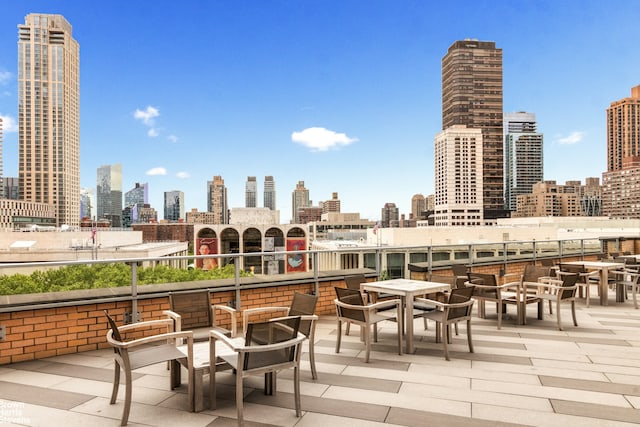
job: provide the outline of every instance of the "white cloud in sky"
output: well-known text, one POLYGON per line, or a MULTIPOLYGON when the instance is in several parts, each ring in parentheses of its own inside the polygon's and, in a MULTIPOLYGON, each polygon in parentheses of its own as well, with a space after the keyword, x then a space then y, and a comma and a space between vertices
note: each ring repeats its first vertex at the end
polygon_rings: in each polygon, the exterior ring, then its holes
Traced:
POLYGON ((167 172, 166 168, 162 167, 154 167, 156 168, 149 169, 146 173, 146 175, 152 176, 165 175, 167 174, 167 172))
POLYGON ((157 137, 159 135, 158 131, 154 128, 150 128, 147 133, 148 136, 151 137, 157 137))
POLYGON ((170 141, 174 143, 176 143, 178 140, 177 136, 173 135, 169 135, 168 134, 167 139, 170 141))
POLYGON ((134 113, 134 118, 141 121, 148 126, 154 126, 154 119, 159 116, 159 111, 156 107, 148 106, 145 110, 136 109, 134 113))
POLYGON ((12 77, 12 73, 11 73, 7 71, 0 71, 0 84, 6 84, 12 77))
POLYGON ((557 142, 562 145, 571 145, 576 144, 580 142, 584 139, 585 133, 586 132, 577 131, 573 132, 567 136, 560 136, 557 138, 557 142))
POLYGON ((181 179, 185 179, 190 178, 190 174, 187 172, 181 171, 183 172, 178 172, 176 175, 177 178, 181 179))
POLYGON ((354 142, 358 141, 358 139, 349 137, 344 133, 338 133, 331 130, 320 127, 311 127, 298 132, 294 132, 290 135, 293 142, 298 143, 309 148, 313 151, 326 151, 333 148, 337 148, 341 146, 346 146, 354 142))
POLYGON ((2 120, 2 131, 6 133, 13 132, 17 132, 18 130, 17 122, 13 117, 6 115, 4 115, 0 113, 0 117, 2 120))

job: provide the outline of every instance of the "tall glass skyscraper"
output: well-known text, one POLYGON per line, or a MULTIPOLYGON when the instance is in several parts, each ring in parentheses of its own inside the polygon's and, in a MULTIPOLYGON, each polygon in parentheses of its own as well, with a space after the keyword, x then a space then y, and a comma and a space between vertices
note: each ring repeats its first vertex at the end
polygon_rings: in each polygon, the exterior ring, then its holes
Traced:
POLYGON ((104 165, 99 167, 97 171, 96 204, 96 211, 97 219, 110 219, 112 227, 122 227, 122 164, 116 164, 114 165, 104 165))
POLYGON ((62 15, 30 14, 25 17, 25 25, 18 25, 18 66, 19 186, 20 198, 26 201, 46 203, 56 207, 57 225, 66 224, 72 226, 79 225, 80 211, 79 61, 79 45, 72 35, 72 27, 62 15))
POLYGON ((276 197, 275 182, 273 176, 265 176, 264 183, 264 196, 263 200, 264 202, 264 206, 272 210, 276 210, 276 197))
POLYGON ((516 211, 516 201, 519 194, 532 194, 533 185, 543 180, 543 134, 537 132, 537 125, 535 113, 518 112, 504 114, 504 129, 505 133, 504 140, 504 170, 505 210, 516 211))
POLYGON ((164 193, 164 219, 170 221, 175 221, 184 220, 185 216, 184 199, 184 192, 175 190, 177 191, 169 191, 164 193))

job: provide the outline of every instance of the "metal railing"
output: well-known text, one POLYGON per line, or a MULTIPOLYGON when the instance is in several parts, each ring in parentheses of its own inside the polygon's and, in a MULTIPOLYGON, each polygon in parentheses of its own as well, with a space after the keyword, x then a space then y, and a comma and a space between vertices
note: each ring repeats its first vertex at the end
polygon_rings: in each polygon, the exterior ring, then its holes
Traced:
MULTIPOLYGON (((78 264, 125 263, 131 267, 130 293, 101 298, 100 301, 117 301, 130 300, 132 305, 132 321, 136 321, 137 303, 139 298, 137 276, 139 266, 163 264, 183 265, 199 258, 216 258, 218 265, 233 264, 235 273, 232 280, 210 287, 212 292, 235 291, 235 304, 239 305, 241 290, 264 286, 273 286, 277 283, 287 284, 313 281, 314 289, 318 295, 321 272, 341 271, 355 269, 368 269, 378 277, 407 277, 409 273, 409 264, 422 263, 429 272, 440 269, 450 268, 452 264, 463 264, 470 267, 481 265, 497 264, 502 266, 500 271, 504 273, 512 262, 534 261, 545 258, 561 259, 567 257, 583 257, 602 253, 602 241, 593 239, 585 239, 530 241, 512 241, 456 245, 430 245, 393 247, 387 246, 356 246, 327 250, 316 250, 277 252, 262 252, 213 255, 201 255, 149 258, 116 259, 0 264, 0 273, 6 275, 20 272, 51 269, 78 264), (266 259, 281 258, 286 263, 288 257, 303 253, 307 263, 306 273, 303 279, 290 274, 283 274, 278 281, 269 280, 262 283, 251 280, 240 280, 245 257, 260 257, 263 267, 266 259)), ((62 306, 72 302, 57 301, 22 305, 18 308, 9 304, 0 305, 0 312, 38 308, 62 306)), ((168 291, 160 291, 152 296, 166 295, 168 291)), ((86 303, 97 302, 93 300, 86 303)))

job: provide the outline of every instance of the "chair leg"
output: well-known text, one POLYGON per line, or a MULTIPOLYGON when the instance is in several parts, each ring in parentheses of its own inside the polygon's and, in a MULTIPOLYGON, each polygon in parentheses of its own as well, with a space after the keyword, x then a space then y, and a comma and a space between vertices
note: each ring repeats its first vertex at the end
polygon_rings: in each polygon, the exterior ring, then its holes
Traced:
POLYGON ((294 396, 296 415, 297 417, 301 417, 300 391, 300 373, 299 364, 296 366, 294 366, 294 396))
POLYGON ((339 353, 340 349, 341 341, 342 323, 340 319, 338 319, 337 322, 337 326, 336 347, 335 352, 338 353, 339 353))
POLYGON ((557 325, 559 330, 562 331, 561 319, 560 300, 561 299, 558 299, 556 304, 557 316, 557 325))
POLYGON ((237 417, 237 421, 239 426, 244 425, 243 414, 243 378, 241 372, 236 372, 236 395, 237 417))
POLYGON ((441 323, 436 321, 436 334, 435 339, 436 337, 436 343, 439 343, 441 340, 442 339, 441 334, 441 323))
POLYGON ((501 328, 502 319, 503 311, 503 306, 501 303, 497 303, 498 320, 498 324, 497 329, 500 330, 501 328))
POLYGON ((110 402, 110 404, 115 404, 116 402, 119 388, 120 372, 121 369, 119 363, 115 362, 114 376, 113 387, 110 402))
POLYGON ((311 338, 308 340, 309 344, 308 346, 309 350, 309 354, 310 366, 312 374, 312 379, 316 380, 317 378, 317 372, 315 362, 315 355, 314 342, 313 337, 309 337, 311 338))
POLYGON ((345 332, 346 333, 344 334, 348 336, 350 333, 350 326, 351 322, 346 322, 345 332))
MULTIPOLYGON (((365 363, 369 363, 370 354, 371 338, 370 334, 369 325, 367 325, 364 336, 365 348, 365 363)), ((373 325, 375 332, 376 325, 373 325)))
POLYGON ((442 334, 442 338, 444 353, 445 358, 448 362, 450 360, 448 350, 448 341, 450 337, 448 332, 449 330, 449 326, 446 322, 442 322, 441 324, 442 334))
POLYGON ((587 280, 586 290, 585 293, 586 303, 586 307, 588 308, 590 304, 590 286, 587 280))
POLYGON ((574 326, 578 326, 577 320, 576 317, 575 305, 575 301, 572 300, 571 303, 571 308, 573 320, 574 326))
POLYGON ((637 298, 636 294, 637 294, 638 285, 634 284, 632 286, 632 296, 634 304, 635 309, 638 309, 638 305, 637 298))
POLYGON ((473 345, 472 340, 471 323, 471 319, 467 319, 467 336, 469 351, 470 353, 474 353, 473 345))
POLYGON ((128 423, 128 419, 130 411, 131 404, 132 382, 131 375, 131 371, 126 372, 126 368, 124 373, 125 377, 125 399, 123 413, 122 417, 121 426, 126 426, 128 423))

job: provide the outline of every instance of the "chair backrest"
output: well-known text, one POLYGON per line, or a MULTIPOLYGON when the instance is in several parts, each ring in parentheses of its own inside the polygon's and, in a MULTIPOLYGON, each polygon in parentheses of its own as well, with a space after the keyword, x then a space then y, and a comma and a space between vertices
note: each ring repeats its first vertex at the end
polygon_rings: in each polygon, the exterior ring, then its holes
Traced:
POLYGON ((453 275, 456 276, 466 276, 468 270, 466 266, 461 264, 453 264, 451 267, 453 275))
POLYGON ((613 259, 619 256, 621 254, 618 252, 612 252, 608 255, 613 259))
MULTIPOLYGON (((318 299, 318 296, 304 293, 295 292, 287 315, 291 316, 314 315, 318 299)), ((312 320, 301 320, 300 324, 299 331, 308 337, 311 329, 312 320)))
POLYGON ((366 280, 364 274, 354 274, 356 275, 346 276, 344 280, 348 289, 358 290, 359 292, 360 288, 360 284, 365 282, 366 280))
MULTIPOLYGON (((561 286, 564 288, 567 287, 573 287, 577 282, 579 278, 579 274, 568 274, 563 277, 563 281, 561 286)), ((560 296, 561 300, 573 297, 576 292, 576 288, 566 290, 562 290, 560 296)))
POLYGON ((547 267, 554 267, 555 265, 555 263, 553 259, 544 258, 540 260, 542 266, 547 267))
POLYGON ((631 252, 629 251, 624 251, 623 250, 622 255, 631 255, 631 252))
POLYGON ((439 283, 443 283, 448 284, 452 287, 450 288, 455 288, 456 286, 457 277, 455 276, 442 275, 434 274, 430 274, 429 277, 429 281, 439 283))
POLYGON ((551 275, 551 266, 544 266, 526 265, 523 275, 523 282, 537 282, 540 277, 547 277, 551 275))
MULTIPOLYGON (((449 298, 449 304, 453 304, 462 303, 466 302, 470 300, 473 294, 474 290, 474 286, 468 286, 470 287, 452 289, 449 298)), ((454 320, 458 318, 469 316, 471 313, 471 305, 465 307, 459 307, 450 309, 448 313, 447 320, 454 320)))
MULTIPOLYGON (((123 341, 118 328, 113 318, 109 315, 107 310, 104 310, 105 315, 107 318, 109 326, 112 332, 112 335, 114 339, 121 342, 123 341)), ((121 354, 121 349, 116 347, 113 347, 115 353, 120 354, 121 354)))
POLYGON ((196 291, 178 292, 169 294, 170 309, 181 316, 181 324, 182 330, 187 330, 204 327, 211 327, 213 323, 211 309, 210 294, 208 290, 200 290, 196 291))
POLYGON ((569 265, 565 264, 561 266, 561 271, 567 273, 571 273, 576 274, 578 275, 577 280, 577 282, 582 283, 586 283, 586 279, 584 275, 583 274, 587 272, 584 266, 582 265, 569 265))
MULTIPOLYGON (((245 338, 245 346, 265 345, 281 343, 296 338, 298 334, 300 323, 300 316, 291 316, 290 317, 278 318, 263 322, 251 323, 247 326, 247 330, 245 338)), ((265 367, 293 361, 295 357, 296 344, 292 344, 292 346, 281 349, 264 351, 248 352, 245 355, 243 369, 247 370, 265 367)))
MULTIPOLYGON (((488 286, 492 286, 497 287, 497 280, 495 274, 479 273, 469 272, 468 275, 469 281, 473 284, 478 284, 488 286)), ((482 297, 497 298, 497 290, 482 288, 476 288, 476 296, 482 297)))
MULTIPOLYGON (((337 287, 334 287, 338 300, 346 304, 360 306, 364 306, 364 302, 362 298, 362 294, 359 291, 337 287)), ((366 319, 363 311, 345 308, 337 306, 338 316, 355 320, 364 322, 366 319)))

